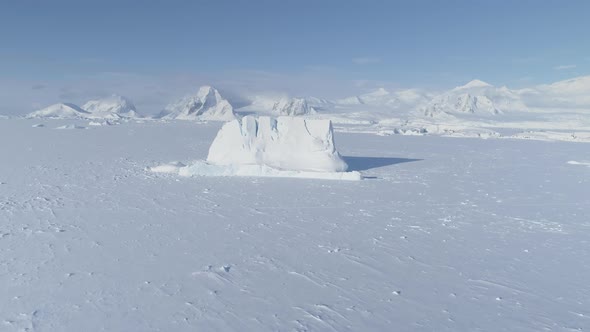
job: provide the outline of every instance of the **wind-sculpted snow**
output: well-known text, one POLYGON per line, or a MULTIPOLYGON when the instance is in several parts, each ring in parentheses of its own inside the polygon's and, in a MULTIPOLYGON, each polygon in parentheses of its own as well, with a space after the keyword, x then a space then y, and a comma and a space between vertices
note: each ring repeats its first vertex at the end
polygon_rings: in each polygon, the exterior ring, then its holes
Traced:
POLYGON ((208 86, 204 86, 199 89, 196 95, 189 95, 167 106, 158 116, 159 118, 168 119, 191 120, 231 121, 235 116, 232 105, 220 95, 219 91, 212 87, 208 86))
POLYGON ((292 117, 280 117, 276 118, 247 116, 240 120, 235 120, 225 124, 220 130, 210 147, 207 162, 218 165, 263 165, 283 170, 327 172, 342 172, 347 170, 347 166, 340 156, 335 147, 333 130, 330 120, 315 120, 292 117))

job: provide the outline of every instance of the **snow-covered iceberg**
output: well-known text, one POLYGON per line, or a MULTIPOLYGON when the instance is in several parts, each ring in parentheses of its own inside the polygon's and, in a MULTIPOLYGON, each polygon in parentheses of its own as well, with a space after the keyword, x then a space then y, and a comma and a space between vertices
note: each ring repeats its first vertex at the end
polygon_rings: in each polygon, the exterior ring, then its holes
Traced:
POLYGON ((104 119, 133 118, 137 116, 137 111, 135 105, 128 99, 122 96, 116 95, 112 95, 112 96, 104 98, 92 100, 89 101, 82 106, 82 109, 89 113, 89 116, 93 118, 104 119))
POLYGON ((45 108, 30 113, 25 117, 30 118, 43 118, 66 119, 74 119, 87 118, 90 114, 78 106, 70 103, 56 103, 58 104, 51 105, 45 108))
POLYGON ((218 133, 209 150, 207 162, 218 165, 264 165, 279 169, 288 170, 329 172, 341 172, 346 171, 348 166, 337 151, 334 142, 332 126, 330 120, 316 120, 293 117, 280 117, 276 118, 247 116, 240 120, 235 120, 225 124, 218 133))
POLYGON ((183 176, 250 176, 273 177, 292 177, 322 179, 351 180, 359 180, 363 177, 356 171, 346 172, 348 166, 336 149, 334 141, 332 126, 329 120, 306 119, 287 116, 275 118, 246 116, 240 120, 237 119, 227 123, 221 128, 210 147, 206 161, 197 161, 187 165, 176 163, 157 166, 150 169, 152 172, 177 174, 183 176))
POLYGON ((199 90, 196 95, 189 95, 167 106, 157 117, 165 119, 196 120, 229 121, 235 118, 233 107, 229 102, 221 96, 218 90, 210 86, 202 86, 199 90))

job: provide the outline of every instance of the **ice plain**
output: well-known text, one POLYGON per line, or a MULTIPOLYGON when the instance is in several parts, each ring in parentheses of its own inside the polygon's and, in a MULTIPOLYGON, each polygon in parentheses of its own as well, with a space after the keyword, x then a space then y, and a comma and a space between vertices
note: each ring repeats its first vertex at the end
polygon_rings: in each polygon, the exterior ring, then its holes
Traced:
POLYGON ((221 123, 132 121, 110 126, 88 126, 85 121, 0 119, 0 298, 0 331, 183 331, 206 330, 233 331, 447 331, 470 330, 499 331, 586 330, 590 324, 590 265, 590 168, 578 164, 590 159, 586 143, 393 135, 389 136, 335 131, 338 148, 351 170, 364 174, 363 182, 237 177, 184 177, 150 172, 148 168, 165 162, 204 159, 221 123))

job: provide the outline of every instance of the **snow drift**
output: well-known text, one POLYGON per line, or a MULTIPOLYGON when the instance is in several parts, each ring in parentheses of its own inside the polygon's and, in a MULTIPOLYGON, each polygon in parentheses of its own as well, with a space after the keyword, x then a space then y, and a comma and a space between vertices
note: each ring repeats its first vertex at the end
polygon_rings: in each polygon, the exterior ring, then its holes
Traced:
POLYGON ((90 117, 94 118, 107 119, 130 118, 137 116, 137 111, 135 105, 128 99, 122 96, 116 95, 112 95, 112 96, 100 99, 92 100, 89 101, 82 106, 82 109, 88 112, 90 117))
POLYGON ((218 90, 210 86, 202 86, 199 90, 196 95, 187 96, 174 103, 167 106, 157 117, 165 119, 196 120, 229 121, 235 118, 233 107, 229 102, 221 96, 218 90))
POLYGON ((218 133, 209 150, 207 162, 217 165, 264 165, 278 169, 304 171, 329 172, 344 172, 348 167, 337 151, 334 142, 332 126, 330 120, 315 120, 292 117, 280 117, 276 118, 266 117, 255 118, 249 115, 240 120, 235 120, 225 124, 218 133))

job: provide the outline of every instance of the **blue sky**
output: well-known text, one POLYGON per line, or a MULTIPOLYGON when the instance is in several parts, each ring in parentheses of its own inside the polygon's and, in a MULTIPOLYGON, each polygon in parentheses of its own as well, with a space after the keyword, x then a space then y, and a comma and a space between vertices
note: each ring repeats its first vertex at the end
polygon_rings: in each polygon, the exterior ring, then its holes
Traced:
POLYGON ((461 1, 334 1, 330 0, 268 1, 128 1, 23 1, 3 1, 0 5, 0 80, 30 83, 39 90, 46 86, 88 85, 106 90, 105 85, 136 80, 174 82, 173 86, 211 81, 217 84, 246 88, 251 85, 259 89, 270 88, 309 94, 330 85, 332 91, 319 91, 315 94, 337 94, 342 85, 342 95, 355 87, 366 88, 382 85, 393 87, 421 87, 431 89, 445 89, 478 77, 495 85, 524 86, 551 82, 590 73, 590 1, 577 0, 461 1))

